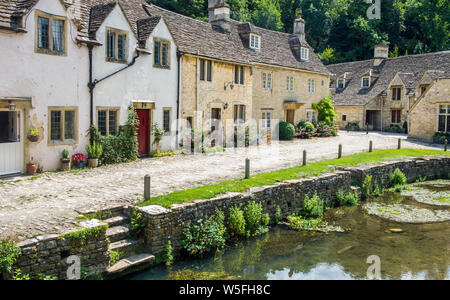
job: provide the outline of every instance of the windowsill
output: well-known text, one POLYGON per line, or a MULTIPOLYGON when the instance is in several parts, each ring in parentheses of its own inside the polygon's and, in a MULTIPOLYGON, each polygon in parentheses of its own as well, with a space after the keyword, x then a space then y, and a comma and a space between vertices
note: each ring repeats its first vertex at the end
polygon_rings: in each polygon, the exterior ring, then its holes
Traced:
POLYGON ((127 60, 120 60, 113 58, 106 58, 107 63, 108 62, 122 64, 127 64, 127 60))
POLYGON ((170 66, 165 66, 153 64, 153 67, 156 68, 170 70, 171 69, 170 66))
POLYGON ((50 146, 54 146, 69 145, 73 145, 77 144, 77 141, 72 139, 68 140, 64 140, 64 141, 57 140, 59 141, 50 141, 49 144, 50 146))
POLYGON ((67 55, 65 51, 63 52, 54 51, 49 49, 36 48, 35 51, 35 52, 39 54, 43 54, 57 56, 65 56, 67 55))

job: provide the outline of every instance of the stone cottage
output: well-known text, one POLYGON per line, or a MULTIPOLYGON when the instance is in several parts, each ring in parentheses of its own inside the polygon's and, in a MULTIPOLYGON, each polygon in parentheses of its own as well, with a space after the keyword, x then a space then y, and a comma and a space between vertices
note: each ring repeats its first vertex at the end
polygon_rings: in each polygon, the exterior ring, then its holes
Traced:
POLYGON ((419 80, 429 71, 450 71, 450 51, 441 52, 392 58, 388 58, 389 50, 387 46, 381 45, 375 47, 374 54, 374 59, 369 60, 329 65, 328 69, 333 73, 330 85, 336 111, 340 118, 337 123, 341 129, 345 128, 350 124, 355 124, 364 129, 367 123, 370 130, 384 130, 395 127, 401 130, 408 128, 409 123, 418 122, 408 115, 410 109, 426 90, 426 84, 419 84, 419 80))

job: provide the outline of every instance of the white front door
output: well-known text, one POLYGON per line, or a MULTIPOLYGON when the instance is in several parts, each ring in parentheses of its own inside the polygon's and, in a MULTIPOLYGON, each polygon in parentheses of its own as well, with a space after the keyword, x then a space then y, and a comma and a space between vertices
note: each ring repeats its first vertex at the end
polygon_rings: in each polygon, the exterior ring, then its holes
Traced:
POLYGON ((24 127, 23 114, 21 110, 13 111, 0 110, 0 176, 17 173, 22 173, 24 170, 24 140, 23 129, 24 127))

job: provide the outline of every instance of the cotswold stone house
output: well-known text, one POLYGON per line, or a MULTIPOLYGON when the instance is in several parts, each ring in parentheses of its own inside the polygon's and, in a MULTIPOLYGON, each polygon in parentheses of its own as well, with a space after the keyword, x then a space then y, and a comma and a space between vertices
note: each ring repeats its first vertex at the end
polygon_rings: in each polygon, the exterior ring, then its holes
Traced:
MULTIPOLYGON (((438 115, 429 116, 427 122, 416 120, 414 115, 409 115, 410 110, 420 98, 426 94, 431 98, 435 97, 437 91, 428 91, 432 81, 425 74, 450 70, 450 51, 418 55, 414 55, 395 58, 388 58, 388 46, 375 46, 374 59, 363 61, 335 64, 327 67, 333 73, 331 83, 331 91, 337 113, 341 119, 337 121, 340 128, 345 128, 348 124, 355 123, 364 128, 367 123, 370 130, 385 130, 392 125, 402 128, 407 127, 412 136, 413 134, 409 125, 428 127, 427 131, 438 132, 437 123, 438 115)), ((415 133, 415 137, 429 140, 429 134, 423 134, 415 133)))

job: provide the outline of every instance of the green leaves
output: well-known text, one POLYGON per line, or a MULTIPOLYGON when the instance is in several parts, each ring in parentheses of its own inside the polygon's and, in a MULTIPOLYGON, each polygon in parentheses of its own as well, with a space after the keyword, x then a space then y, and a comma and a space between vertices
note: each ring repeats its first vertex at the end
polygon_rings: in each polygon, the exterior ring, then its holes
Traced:
POLYGON ((20 248, 16 247, 12 241, 6 240, 0 240, 0 275, 4 272, 9 273, 12 271, 12 267, 21 253, 20 248))

